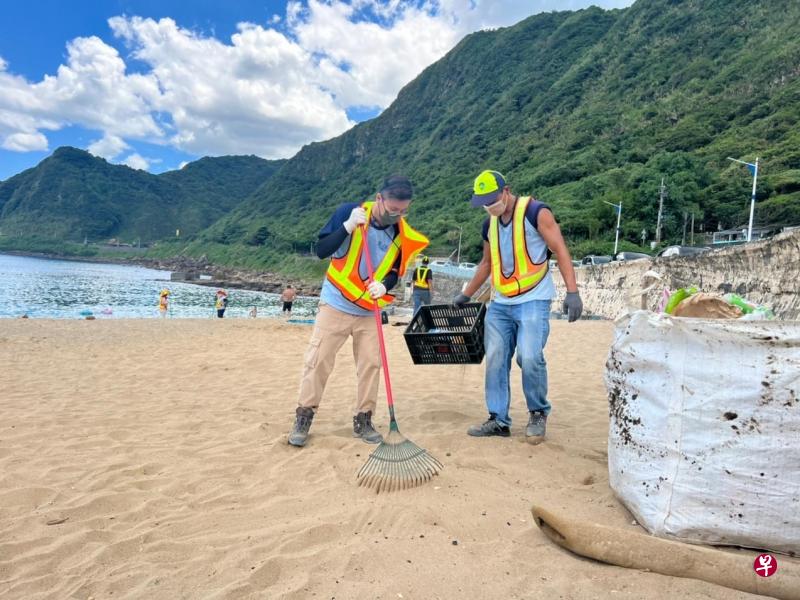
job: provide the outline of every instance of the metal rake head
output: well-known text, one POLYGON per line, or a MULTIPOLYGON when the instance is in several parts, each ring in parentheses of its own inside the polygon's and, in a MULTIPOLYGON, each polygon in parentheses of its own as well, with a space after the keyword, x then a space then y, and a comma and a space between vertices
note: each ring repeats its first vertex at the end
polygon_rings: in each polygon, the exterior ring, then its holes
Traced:
POLYGON ((360 486, 374 489, 376 493, 412 488, 423 484, 439 473, 443 466, 437 459, 393 429, 385 439, 372 453, 357 474, 357 479, 360 486))

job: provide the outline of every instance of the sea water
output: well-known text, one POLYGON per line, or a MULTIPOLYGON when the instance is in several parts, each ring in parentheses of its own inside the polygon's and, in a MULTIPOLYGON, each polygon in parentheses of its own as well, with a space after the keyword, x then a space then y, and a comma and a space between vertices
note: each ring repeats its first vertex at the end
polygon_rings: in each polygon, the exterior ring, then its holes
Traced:
MULTIPOLYGON (((160 314, 158 309, 159 293, 164 287, 171 291, 167 318, 215 318, 215 288, 185 283, 169 281, 170 272, 136 266, 72 261, 0 254, 0 318, 14 318, 26 315, 30 318, 83 318, 89 313, 98 318, 158 318, 160 314)), ((281 313, 282 303, 277 294, 245 290, 227 289, 229 302, 224 318, 247 317, 253 306, 257 307, 258 317, 276 316, 281 313)), ((315 315, 318 298, 297 297, 291 314, 296 317, 309 317, 315 315)))

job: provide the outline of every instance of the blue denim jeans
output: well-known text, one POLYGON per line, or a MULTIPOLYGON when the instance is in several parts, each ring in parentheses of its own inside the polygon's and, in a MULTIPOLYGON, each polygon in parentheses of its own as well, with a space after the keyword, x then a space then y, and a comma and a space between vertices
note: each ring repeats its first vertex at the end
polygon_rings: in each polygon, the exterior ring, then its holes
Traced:
POLYGON ((547 370, 543 352, 549 333, 550 300, 533 300, 517 305, 500 304, 493 302, 489 305, 485 321, 484 339, 486 352, 485 398, 488 411, 500 423, 511 426, 511 418, 509 414, 510 398, 510 377, 511 361, 516 349, 516 360, 522 371, 522 385, 528 410, 549 413, 551 406, 547 399, 547 370))
POLYGON ((412 295, 413 300, 414 304, 414 313, 415 315, 421 305, 427 305, 431 303, 431 295, 429 290, 414 289, 412 295))

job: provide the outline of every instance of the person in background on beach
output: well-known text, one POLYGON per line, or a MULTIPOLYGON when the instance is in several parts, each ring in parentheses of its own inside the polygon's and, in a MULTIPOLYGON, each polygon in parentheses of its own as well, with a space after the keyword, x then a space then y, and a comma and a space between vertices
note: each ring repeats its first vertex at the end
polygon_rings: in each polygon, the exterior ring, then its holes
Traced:
POLYGON ((223 318, 226 309, 228 304, 228 300, 227 293, 223 290, 219 289, 216 293, 215 307, 217 314, 217 318, 223 318))
POLYGON ((254 305, 249 312, 249 317, 252 318, 257 318, 257 306, 254 305))
POLYGON ((296 292, 293 288, 289 283, 281 295, 280 298, 283 303, 282 312, 284 313, 288 313, 288 316, 291 316, 292 306, 294 301, 296 297, 296 292))
POLYGON ((373 312, 375 304, 381 309, 395 299, 388 293, 405 273, 417 254, 428 245, 428 238, 410 227, 405 219, 412 201, 412 185, 407 177, 396 175, 387 178, 372 202, 348 203, 339 206, 319 234, 317 253, 320 258, 331 258, 320 296, 319 308, 309 346, 306 352, 294 427, 288 437, 288 444, 300 447, 305 445, 315 413, 318 408, 338 351, 347 339, 352 336, 357 378, 356 402, 353 412, 353 435, 368 443, 380 443, 383 437, 374 429, 371 419, 375 411, 381 364, 377 330, 373 312), (375 279, 370 283, 362 243, 365 234, 375 279))
POLYGON ((482 226, 483 257, 473 277, 452 301, 456 307, 465 305, 490 275, 496 294, 486 313, 484 337, 486 352, 485 399, 489 415, 487 422, 468 428, 468 436, 510 436, 511 419, 509 415, 510 397, 509 377, 512 357, 516 351, 516 360, 522 371, 522 386, 529 414, 526 436, 531 443, 544 441, 547 419, 551 406, 547 399, 547 371, 543 351, 548 338, 550 306, 557 293, 548 266, 551 251, 555 254, 567 292, 562 308, 570 323, 576 321, 583 311, 570 254, 550 207, 529 196, 515 196, 500 172, 485 170, 475 179, 471 203, 473 207, 483 207, 488 215, 482 226))
POLYGON ((422 258, 422 265, 415 269, 412 277, 413 283, 413 287, 412 296, 414 304, 414 313, 415 315, 421 305, 431 304, 431 295, 433 291, 433 279, 429 265, 429 259, 427 256, 422 258))
POLYGON ((169 307, 169 299, 170 291, 166 288, 161 290, 159 298, 159 305, 158 305, 160 317, 165 318, 167 315, 169 307))

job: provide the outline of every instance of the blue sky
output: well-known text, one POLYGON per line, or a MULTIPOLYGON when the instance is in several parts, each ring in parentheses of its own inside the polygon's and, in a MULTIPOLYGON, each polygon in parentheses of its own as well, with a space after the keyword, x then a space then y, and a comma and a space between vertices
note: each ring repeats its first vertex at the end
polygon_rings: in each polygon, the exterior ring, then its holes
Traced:
POLYGON ((0 181, 33 166, 64 144, 79 147, 112 161, 158 173, 206 155, 254 154, 267 158, 290 157, 306 143, 332 138, 361 121, 376 116, 392 102, 399 90, 427 66, 448 52, 464 35, 480 29, 510 25, 541 10, 576 9, 595 4, 607 8, 625 7, 631 0, 431 0, 305 0, 301 1, 227 0, 32 0, 0 3, 0 181))

